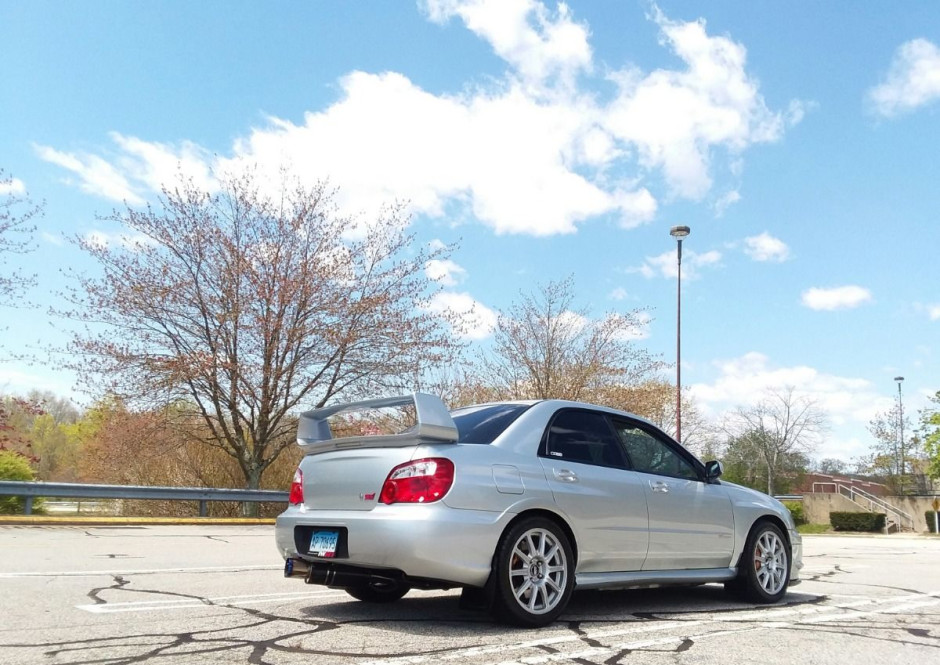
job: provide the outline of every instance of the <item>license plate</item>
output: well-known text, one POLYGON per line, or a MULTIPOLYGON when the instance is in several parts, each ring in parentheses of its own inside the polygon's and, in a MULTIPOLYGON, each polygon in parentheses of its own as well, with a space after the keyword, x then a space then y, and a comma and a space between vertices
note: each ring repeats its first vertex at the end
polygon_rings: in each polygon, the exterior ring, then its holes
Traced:
POLYGON ((338 531, 314 531, 311 538, 309 553, 313 555, 328 558, 335 557, 339 534, 338 531))

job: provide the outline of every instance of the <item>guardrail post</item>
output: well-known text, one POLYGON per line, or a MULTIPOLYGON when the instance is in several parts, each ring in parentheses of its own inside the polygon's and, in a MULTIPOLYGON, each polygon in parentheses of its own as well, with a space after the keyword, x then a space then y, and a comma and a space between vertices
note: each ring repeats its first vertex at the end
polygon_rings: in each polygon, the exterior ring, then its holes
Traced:
POLYGON ((199 517, 207 517, 207 500, 199 500, 199 517))
POLYGON ((33 499, 34 497, 30 496, 26 496, 25 501, 24 514, 28 515, 32 515, 33 499))

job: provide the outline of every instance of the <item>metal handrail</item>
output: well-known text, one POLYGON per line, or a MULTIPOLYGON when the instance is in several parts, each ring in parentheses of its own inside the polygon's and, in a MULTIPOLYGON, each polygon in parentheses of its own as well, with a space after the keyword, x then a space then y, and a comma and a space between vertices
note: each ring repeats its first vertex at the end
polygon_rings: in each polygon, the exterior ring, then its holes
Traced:
POLYGON ((914 519, 911 515, 874 495, 859 489, 838 484, 839 493, 844 496, 857 505, 864 508, 864 505, 855 499, 852 495, 857 495, 869 502, 868 511, 874 512, 872 506, 876 506, 894 515, 897 519, 898 523, 903 526, 902 520, 907 520, 912 530, 916 529, 914 519))
POLYGON ((199 513, 202 518, 207 516, 207 501, 228 501, 252 503, 267 502, 287 503, 288 499, 288 492, 269 490, 230 489, 147 486, 136 486, 18 481, 0 481, 0 496, 25 497, 24 514, 31 515, 34 497, 52 497, 82 499, 132 499, 155 500, 194 500, 199 502, 199 513))

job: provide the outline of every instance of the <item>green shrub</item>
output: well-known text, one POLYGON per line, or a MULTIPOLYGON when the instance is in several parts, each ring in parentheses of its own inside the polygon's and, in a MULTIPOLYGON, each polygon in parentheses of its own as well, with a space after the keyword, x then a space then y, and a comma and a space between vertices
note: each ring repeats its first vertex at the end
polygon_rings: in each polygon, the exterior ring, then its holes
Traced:
MULTIPOLYGON (((21 454, 8 450, 0 450, 0 480, 23 481, 31 481, 35 479, 35 474, 28 459, 21 454)), ((25 506, 25 497, 16 497, 2 496, 0 500, 0 514, 15 514, 24 512, 25 506)))
POLYGON ((796 525, 799 526, 807 523, 805 515, 802 501, 783 501, 783 505, 788 509, 796 525))
POLYGON ((934 533, 936 532, 935 525, 935 511, 930 510, 925 512, 925 517, 929 532, 934 533))
POLYGON ((853 512, 830 512, 830 522, 833 528, 837 531, 872 532, 884 530, 887 516, 883 513, 853 512))

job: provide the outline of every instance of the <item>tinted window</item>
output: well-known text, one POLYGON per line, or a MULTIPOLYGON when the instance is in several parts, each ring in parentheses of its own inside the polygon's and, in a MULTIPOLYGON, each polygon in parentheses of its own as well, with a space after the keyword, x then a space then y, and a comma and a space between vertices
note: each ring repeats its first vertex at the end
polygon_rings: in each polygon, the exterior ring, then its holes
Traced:
POLYGON ((619 444, 605 416, 594 412, 575 410, 566 410, 556 415, 549 428, 546 441, 546 455, 551 458, 596 465, 623 468, 624 461, 619 444))
POLYGON ((458 429, 458 443, 476 443, 487 444, 491 443, 516 419, 527 409, 530 405, 508 404, 499 404, 495 405, 475 406, 454 410, 451 415, 458 429))
POLYGON ((619 420, 614 422, 614 426, 620 438, 632 466, 636 471, 689 479, 699 479, 699 475, 694 465, 670 445, 635 423, 619 420))

